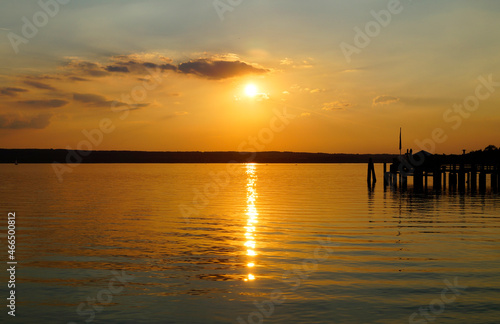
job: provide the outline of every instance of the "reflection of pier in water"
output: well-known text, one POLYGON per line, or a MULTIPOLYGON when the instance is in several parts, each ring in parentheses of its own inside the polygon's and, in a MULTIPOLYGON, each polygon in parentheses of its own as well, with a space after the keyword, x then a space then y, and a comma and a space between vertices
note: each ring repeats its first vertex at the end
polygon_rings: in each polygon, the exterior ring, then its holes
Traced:
MULTIPOLYGON (((486 192, 488 187, 494 192, 498 192, 500 180, 500 161, 482 160, 473 159, 466 156, 450 156, 434 155, 424 151, 414 154, 406 154, 393 160, 388 172, 386 163, 384 163, 384 189, 389 186, 393 189, 399 188, 405 191, 408 187, 408 177, 412 177, 413 183, 413 190, 417 192, 427 191, 429 187, 429 177, 432 182, 432 188, 436 191, 444 191, 448 188, 450 192, 458 192, 463 193, 468 192, 473 193, 478 192, 482 193, 486 192)), ((369 166, 369 175, 372 167, 369 166)))
POLYGON ((256 230, 255 225, 258 221, 258 214, 257 210, 255 206, 255 202, 257 197, 256 186, 256 182, 257 178, 256 173, 256 165, 252 163, 246 165, 247 183, 247 207, 246 211, 247 219, 247 223, 245 227, 246 230, 245 235, 245 240, 246 254, 248 258, 247 266, 249 270, 248 276, 244 280, 246 281, 251 280, 255 280, 255 276, 252 274, 252 270, 255 266, 255 258, 257 254, 255 249, 256 247, 256 230))

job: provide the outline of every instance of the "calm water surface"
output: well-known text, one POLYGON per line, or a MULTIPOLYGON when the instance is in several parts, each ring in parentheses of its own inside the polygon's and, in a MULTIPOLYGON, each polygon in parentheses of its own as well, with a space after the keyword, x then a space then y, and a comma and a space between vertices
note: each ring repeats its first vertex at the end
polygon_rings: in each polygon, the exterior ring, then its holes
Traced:
MULTIPOLYGON (((500 323, 500 197, 495 194, 475 195, 435 194, 415 195, 384 191, 380 184, 370 193, 366 186, 366 165, 332 164, 283 165, 231 164, 231 177, 225 164, 121 165, 79 165, 59 183, 50 165, 0 165, 1 235, 7 262, 6 221, 8 212, 16 212, 17 258, 16 319, 7 316, 7 308, 3 306, 0 321, 16 323, 166 323, 500 323)), ((1 296, 7 297, 7 274, 2 270, 1 296)))

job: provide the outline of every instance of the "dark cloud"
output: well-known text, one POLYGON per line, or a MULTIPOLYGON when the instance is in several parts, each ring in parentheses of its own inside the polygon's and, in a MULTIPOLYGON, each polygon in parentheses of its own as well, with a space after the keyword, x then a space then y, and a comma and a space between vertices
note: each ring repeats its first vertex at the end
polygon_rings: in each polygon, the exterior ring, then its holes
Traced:
POLYGON ((378 96, 373 99, 373 105, 384 105, 388 104, 397 103, 400 99, 400 98, 392 96, 382 95, 383 96, 378 96))
POLYGON ((149 105, 149 103, 133 104, 128 104, 123 102, 111 100, 107 100, 104 96, 95 94, 90 94, 74 93, 73 98, 75 101, 80 102, 92 107, 111 107, 131 106, 133 110, 145 107, 149 105))
POLYGON ((179 64, 178 68, 178 72, 186 74, 193 74, 198 76, 216 80, 251 74, 260 74, 268 72, 268 70, 255 67, 244 62, 238 61, 227 61, 217 60, 213 61, 205 59, 196 60, 179 64))
POLYGON ((84 103, 101 104, 106 104, 109 102, 104 96, 93 94, 86 94, 74 93, 73 95, 73 99, 80 102, 84 103))
POLYGON ((57 90, 53 87, 47 84, 35 81, 31 81, 25 80, 24 83, 30 86, 40 89, 46 90, 50 90, 54 91, 57 90))
POLYGON ((111 66, 111 65, 104 68, 109 72, 115 72, 128 73, 129 71, 129 69, 125 66, 111 66))
POLYGON ((33 108, 57 108, 66 105, 68 102, 64 100, 56 99, 53 99, 49 100, 31 100, 17 101, 19 104, 33 108))
POLYGON ((18 95, 18 93, 25 92, 29 91, 27 89, 12 87, 2 87, 4 88, 0 88, 0 95, 12 96, 13 97, 18 95))
POLYGON ((167 64, 158 64, 150 62, 145 62, 141 64, 148 68, 158 68, 164 71, 164 70, 168 70, 177 71, 177 67, 174 65, 166 63, 167 64))
POLYGON ((73 76, 69 77, 70 80, 75 81, 89 81, 89 80, 84 78, 73 76))
POLYGON ((345 110, 353 106, 352 105, 352 104, 348 102, 342 101, 334 101, 332 102, 324 103, 322 109, 325 110, 329 111, 338 110, 345 110))
POLYGON ((27 117, 16 114, 4 114, 0 116, 0 129, 42 129, 47 127, 50 123, 50 119, 52 116, 52 114, 40 114, 36 116, 27 117))
POLYGON ((110 74, 106 71, 101 67, 101 65, 91 62, 85 61, 71 61, 67 66, 67 67, 80 75, 84 75, 94 77, 102 77, 110 74))

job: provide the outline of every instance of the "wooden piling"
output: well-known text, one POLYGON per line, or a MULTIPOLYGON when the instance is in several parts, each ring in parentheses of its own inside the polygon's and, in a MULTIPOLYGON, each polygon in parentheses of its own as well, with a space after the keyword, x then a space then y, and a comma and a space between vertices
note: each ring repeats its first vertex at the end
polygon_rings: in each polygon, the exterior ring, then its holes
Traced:
POLYGON ((481 165, 479 177, 479 191, 482 193, 486 192, 486 173, 484 167, 484 165, 481 165))
POLYGON ((442 171, 443 175, 443 183, 442 181, 443 187, 443 191, 446 190, 446 183, 447 177, 446 172, 446 168, 444 165, 442 169, 443 173, 442 171))
POLYGON ((493 192, 497 192, 498 190, 498 170, 497 166, 495 166, 491 174, 491 189, 493 192))
POLYGON ((471 167, 470 180, 469 179, 470 185, 471 193, 475 193, 477 190, 477 168, 475 164, 474 163, 471 167))
POLYGON ((376 182, 376 177, 375 173, 374 164, 372 158, 369 159, 368 167, 367 182, 369 187, 371 187, 373 180, 373 184, 377 183, 376 182))
POLYGON ((435 169, 433 172, 433 189, 436 191, 441 191, 441 169, 439 165, 438 164, 435 168, 435 169))
POLYGON ((389 183, 388 178, 387 167, 387 163, 384 163, 383 166, 384 183, 383 186, 384 184, 384 190, 388 185, 388 181, 389 183))
POLYGON ((423 190, 423 171, 421 168, 415 167, 414 172, 414 190, 417 192, 422 192, 423 190))
POLYGON ((464 164, 460 164, 459 170, 458 173, 458 190, 460 193, 464 193, 465 191, 465 168, 464 164))

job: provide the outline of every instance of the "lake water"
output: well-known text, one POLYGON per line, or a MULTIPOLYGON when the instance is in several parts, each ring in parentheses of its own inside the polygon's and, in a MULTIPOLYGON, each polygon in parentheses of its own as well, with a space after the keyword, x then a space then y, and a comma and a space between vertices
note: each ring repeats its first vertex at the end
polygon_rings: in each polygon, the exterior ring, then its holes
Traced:
MULTIPOLYGON (((16 317, 7 316, 8 307, 3 306, 0 321, 12 323, 498 323, 500 316, 500 198, 498 194, 470 195, 446 194, 414 195, 383 190, 380 182, 372 193, 366 187, 366 165, 342 164, 267 165, 263 164, 123 164, 106 165, 79 165, 59 183, 50 165, 0 165, 3 261, 7 261, 7 212, 16 212, 16 317)), ((7 271, 1 271, 1 295, 8 298, 7 271)), ((377 175, 381 178, 382 165, 376 165, 377 175)))

